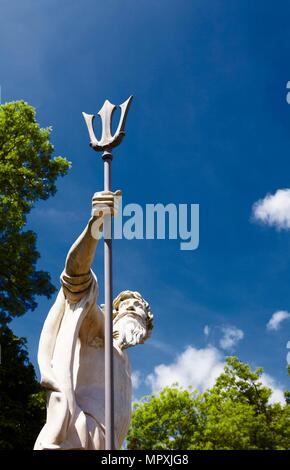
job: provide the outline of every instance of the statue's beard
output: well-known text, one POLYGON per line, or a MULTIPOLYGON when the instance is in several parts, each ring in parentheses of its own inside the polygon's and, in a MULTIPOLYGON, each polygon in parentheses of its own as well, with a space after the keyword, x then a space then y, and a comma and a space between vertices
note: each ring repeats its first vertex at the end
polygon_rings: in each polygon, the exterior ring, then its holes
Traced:
POLYGON ((132 328, 132 323, 128 322, 128 324, 122 325, 118 325, 117 321, 115 327, 113 331, 113 336, 116 341, 121 349, 125 349, 138 344, 142 344, 146 335, 146 328, 140 323, 134 325, 134 328, 132 328))
POLYGON ((145 328, 141 325, 138 325, 131 334, 131 341, 129 341, 128 345, 131 346, 133 346, 137 344, 143 343, 146 332, 145 328))

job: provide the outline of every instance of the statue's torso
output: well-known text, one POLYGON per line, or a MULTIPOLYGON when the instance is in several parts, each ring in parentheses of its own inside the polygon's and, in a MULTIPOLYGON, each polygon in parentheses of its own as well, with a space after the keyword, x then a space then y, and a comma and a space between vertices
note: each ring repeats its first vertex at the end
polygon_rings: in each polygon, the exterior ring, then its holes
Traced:
MULTIPOLYGON (((105 425, 105 371, 104 348, 103 344, 97 347, 79 344, 80 348, 79 361, 79 366, 76 379, 76 400, 81 409, 86 413, 94 417, 101 425, 105 425)), ((116 438, 121 439, 120 445, 127 433, 130 422, 131 412, 131 370, 127 354, 115 348, 114 349, 114 410, 116 438)))
MULTIPOLYGON (((104 346, 103 330, 100 326, 98 319, 100 311, 95 304, 88 313, 81 327, 79 335, 77 340, 73 364, 73 377, 74 391, 77 404, 85 413, 90 415, 95 418, 98 423, 103 426, 105 425, 105 369, 104 346)), ((114 406, 116 442, 117 447, 121 444, 127 433, 130 422, 131 412, 131 368, 127 353, 126 351, 121 351, 114 343, 114 406)), ((61 366, 63 357, 65 353, 62 346, 62 338, 66 333, 68 318, 63 318, 58 335, 53 357, 53 369, 58 379, 61 380, 62 373, 61 366)))

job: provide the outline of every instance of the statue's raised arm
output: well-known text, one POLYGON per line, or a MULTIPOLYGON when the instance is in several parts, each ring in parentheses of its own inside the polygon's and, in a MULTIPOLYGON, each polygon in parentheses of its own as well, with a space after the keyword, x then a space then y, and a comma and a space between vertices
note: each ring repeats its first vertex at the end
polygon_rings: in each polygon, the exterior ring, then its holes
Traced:
POLYGON ((93 263, 97 246, 102 230, 104 216, 109 214, 114 215, 117 211, 118 196, 122 195, 120 191, 113 192, 105 191, 94 193, 92 201, 92 215, 85 229, 71 247, 66 258, 65 268, 61 276, 61 280, 65 296, 71 302, 78 302, 90 287, 92 280, 91 268, 93 263))

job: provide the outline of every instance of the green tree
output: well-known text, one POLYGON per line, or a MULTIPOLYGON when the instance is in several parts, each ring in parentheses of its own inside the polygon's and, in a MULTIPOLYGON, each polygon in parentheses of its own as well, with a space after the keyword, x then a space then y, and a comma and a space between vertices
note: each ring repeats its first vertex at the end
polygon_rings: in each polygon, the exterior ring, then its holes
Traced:
POLYGON ((36 234, 32 231, 23 231, 27 215, 38 199, 46 199, 55 193, 56 189, 55 183, 58 176, 62 176, 66 174, 70 165, 68 161, 61 157, 51 158, 54 148, 50 141, 51 128, 41 128, 37 122, 35 109, 23 101, 18 101, 0 105, 0 323, 7 323, 14 317, 22 315, 28 310, 36 307, 35 299, 37 295, 51 296, 55 289, 47 272, 36 270, 36 263, 39 257, 36 247, 36 234))
POLYGON ((55 193, 56 189, 55 183, 57 178, 66 174, 70 165, 68 161, 61 157, 52 158, 54 148, 50 141, 51 128, 42 129, 37 122, 34 108, 22 101, 0 105, 0 342, 2 353, 2 362, 0 366, 0 450, 9 449, 20 450, 31 449, 45 419, 45 395, 36 379, 33 366, 29 361, 24 338, 16 338, 6 324, 15 317, 22 315, 28 310, 36 308, 36 295, 43 295, 50 297, 55 290, 48 273, 35 269, 39 254, 36 248, 36 234, 30 230, 24 230, 27 215, 38 200, 47 198, 55 193))
POLYGON ((1 344, 0 387, 0 450, 31 450, 38 434, 45 420, 45 395, 36 379, 33 366, 29 361, 27 352, 25 339, 16 337, 7 325, 0 326, 1 344))
POLYGON ((209 450, 238 450, 242 449, 281 450, 290 448, 290 405, 277 403, 271 405, 269 401, 272 391, 261 383, 262 368, 253 372, 248 365, 241 362, 236 357, 229 357, 223 373, 218 377, 213 387, 201 394, 175 387, 163 389, 159 396, 148 396, 139 403, 135 404, 131 427, 128 434, 127 443, 129 449, 173 449, 186 450, 190 449, 209 450))
POLYGON ((132 418, 132 422, 127 439, 127 445, 128 449, 144 449, 148 450, 169 449, 188 449, 190 445, 192 436, 197 425, 197 414, 195 406, 195 394, 187 390, 182 390, 176 387, 171 388, 165 387, 158 396, 145 397, 144 401, 134 404, 134 410, 132 418))

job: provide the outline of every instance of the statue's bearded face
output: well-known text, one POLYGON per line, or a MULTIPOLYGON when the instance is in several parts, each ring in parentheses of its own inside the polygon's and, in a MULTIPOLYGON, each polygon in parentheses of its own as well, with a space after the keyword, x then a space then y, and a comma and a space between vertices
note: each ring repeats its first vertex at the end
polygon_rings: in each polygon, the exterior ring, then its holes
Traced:
POLYGON ((119 314, 123 315, 122 314, 127 312, 128 315, 137 315, 141 317, 145 316, 144 307, 143 303, 139 300, 134 298, 130 298, 124 300, 120 302, 118 310, 119 314))
POLYGON ((147 329, 145 320, 146 316, 143 303, 139 300, 134 298, 129 298, 120 302, 118 310, 118 314, 114 321, 114 325, 113 329, 115 338, 119 347, 124 349, 144 342, 144 338, 146 337, 147 329))

